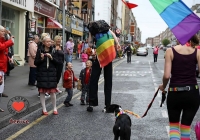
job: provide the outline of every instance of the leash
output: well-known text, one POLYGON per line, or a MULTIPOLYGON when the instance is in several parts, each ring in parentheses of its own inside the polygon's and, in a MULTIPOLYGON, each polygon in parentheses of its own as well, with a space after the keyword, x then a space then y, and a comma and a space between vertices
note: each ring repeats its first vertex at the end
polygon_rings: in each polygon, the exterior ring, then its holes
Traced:
POLYGON ((123 111, 132 115, 138 118, 141 118, 139 115, 131 111, 127 110, 123 110, 123 111))
POLYGON ((147 110, 146 111, 143 115, 142 118, 146 116, 154 101, 156 96, 157 96, 159 89, 160 88, 158 88, 154 95, 153 99, 152 100, 148 106, 147 110))

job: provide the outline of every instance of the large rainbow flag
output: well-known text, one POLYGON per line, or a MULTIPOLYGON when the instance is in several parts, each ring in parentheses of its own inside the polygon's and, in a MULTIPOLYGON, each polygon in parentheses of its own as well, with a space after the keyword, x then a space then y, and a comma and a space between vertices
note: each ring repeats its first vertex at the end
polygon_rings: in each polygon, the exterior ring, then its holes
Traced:
POLYGON ((99 61, 100 65, 101 68, 105 66, 114 60, 116 56, 116 52, 114 44, 114 39, 111 33, 110 32, 109 30, 107 33, 102 34, 102 33, 95 35, 96 41, 96 49, 97 57, 99 61))
POLYGON ((169 27, 174 35, 175 35, 179 42, 183 45, 194 35, 200 30, 200 18, 195 14, 194 14, 192 10, 185 5, 182 1, 183 0, 150 0, 150 1, 153 6, 163 19, 169 27))

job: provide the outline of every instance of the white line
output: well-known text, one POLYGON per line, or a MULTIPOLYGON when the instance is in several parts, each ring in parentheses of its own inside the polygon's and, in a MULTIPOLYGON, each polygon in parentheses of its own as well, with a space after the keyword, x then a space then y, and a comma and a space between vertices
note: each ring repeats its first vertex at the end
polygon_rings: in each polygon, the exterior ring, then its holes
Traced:
POLYGON ((169 135, 170 127, 168 126, 166 126, 168 137, 171 137, 169 135))
POLYGON ((168 118, 168 115, 166 111, 164 110, 160 111, 162 112, 162 116, 165 118, 168 118))

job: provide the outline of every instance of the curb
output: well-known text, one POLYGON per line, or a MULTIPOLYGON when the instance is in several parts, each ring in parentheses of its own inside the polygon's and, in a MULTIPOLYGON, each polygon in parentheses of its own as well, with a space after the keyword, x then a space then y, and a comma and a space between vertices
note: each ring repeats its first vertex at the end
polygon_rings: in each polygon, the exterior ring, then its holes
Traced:
MULTIPOLYGON (((9 114, 5 116, 2 118, 0 118, 0 125, 1 123, 0 128, 1 129, 9 125, 10 124, 9 121, 11 118, 15 119, 19 119, 27 115, 28 112, 28 114, 31 113, 36 110, 42 107, 41 106, 40 100, 39 100, 33 104, 30 105, 29 110, 27 113, 20 116, 12 115, 14 114, 9 114)), ((61 93, 56 94, 56 100, 58 100, 64 96, 65 94, 66 96, 65 91, 64 91, 61 93)), ((45 102, 46 102, 46 107, 50 102, 51 104, 51 99, 49 98, 47 98, 45 102)), ((73 92, 73 96, 77 94, 79 91, 80 90, 74 89, 73 92)), ((115 59, 113 62, 113 64, 121 60, 122 59, 115 59)), ((63 90, 65 89, 61 88, 59 89, 63 89, 63 90)))

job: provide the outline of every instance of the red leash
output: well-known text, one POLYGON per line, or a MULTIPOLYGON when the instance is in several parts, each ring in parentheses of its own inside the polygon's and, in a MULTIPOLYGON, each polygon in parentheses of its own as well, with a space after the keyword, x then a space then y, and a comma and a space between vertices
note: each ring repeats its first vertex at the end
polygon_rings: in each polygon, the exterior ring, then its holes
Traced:
POLYGON ((160 88, 158 88, 155 94, 154 95, 154 96, 151 102, 148 106, 147 110, 146 111, 142 117, 142 118, 146 116, 147 114, 147 113, 151 107, 154 101, 156 96, 157 96, 159 89, 160 88))

